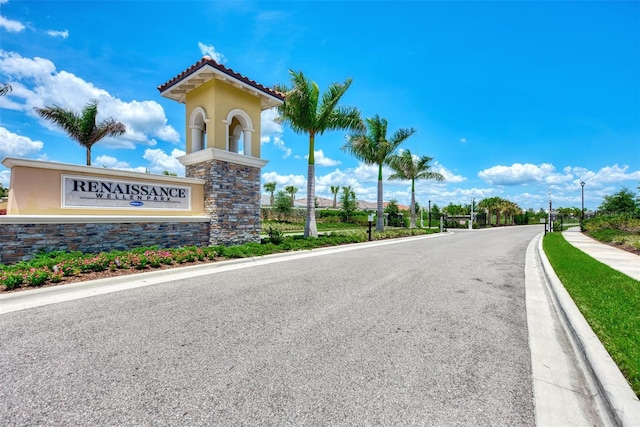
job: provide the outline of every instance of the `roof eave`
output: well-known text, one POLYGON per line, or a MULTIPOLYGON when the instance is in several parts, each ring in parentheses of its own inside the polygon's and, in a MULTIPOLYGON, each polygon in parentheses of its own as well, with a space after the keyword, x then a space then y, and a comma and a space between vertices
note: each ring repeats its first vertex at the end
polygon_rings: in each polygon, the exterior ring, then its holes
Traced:
POLYGON ((254 85, 239 79, 213 66, 207 62, 203 62, 200 66, 186 72, 185 75, 171 80, 165 84, 158 87, 161 91, 161 96, 171 99, 181 103, 185 103, 187 93, 191 91, 213 79, 217 79, 223 81, 228 81, 232 86, 258 97, 261 99, 261 109, 264 110, 279 106, 284 102, 284 97, 280 98, 254 85))

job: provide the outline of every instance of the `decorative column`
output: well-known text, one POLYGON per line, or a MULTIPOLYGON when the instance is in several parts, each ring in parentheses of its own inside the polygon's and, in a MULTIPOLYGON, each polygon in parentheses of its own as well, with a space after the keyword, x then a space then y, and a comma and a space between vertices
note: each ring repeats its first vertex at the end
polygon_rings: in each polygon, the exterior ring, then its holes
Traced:
POLYGON ((187 176, 206 180, 204 188, 204 206, 205 214, 211 217, 210 223, 209 245, 234 245, 260 241, 260 214, 261 168, 268 162, 264 160, 222 150, 210 148, 178 158, 185 167, 187 176))

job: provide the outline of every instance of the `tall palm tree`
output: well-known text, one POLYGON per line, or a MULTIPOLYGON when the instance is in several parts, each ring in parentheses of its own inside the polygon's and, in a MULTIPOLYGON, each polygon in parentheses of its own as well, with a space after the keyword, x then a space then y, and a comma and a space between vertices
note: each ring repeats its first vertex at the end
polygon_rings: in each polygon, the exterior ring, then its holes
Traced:
POLYGON ((411 195, 410 216, 411 214, 410 228, 415 228, 416 214, 415 189, 415 179, 433 180, 440 182, 444 180, 444 176, 439 173, 431 171, 431 167, 430 163, 433 158, 426 156, 416 157, 408 150, 402 150, 400 154, 396 154, 389 157, 388 162, 389 166, 394 170, 393 174, 389 176, 389 180, 411 180, 411 195))
POLYGON ((337 196, 340 190, 340 187, 338 186, 330 186, 330 190, 333 195, 333 208, 335 209, 337 206, 337 196))
POLYGON ((48 107, 42 108, 35 107, 34 109, 41 117, 51 121, 61 127, 70 137, 78 142, 82 146, 86 148, 86 162, 89 167, 91 164, 91 150, 92 146, 107 136, 120 136, 126 132, 125 125, 116 121, 112 118, 108 118, 98 123, 96 121, 98 101, 92 100, 87 104, 79 115, 73 111, 65 109, 56 105, 48 107))
POLYGON ((265 191, 269 192, 270 194, 270 206, 274 207, 274 194, 276 189, 277 183, 275 182, 267 182, 269 183, 265 183, 263 187, 264 187, 265 191))
POLYGON ((290 69, 291 87, 284 86, 277 86, 275 89, 285 94, 284 103, 278 107, 280 121, 289 125, 294 132, 309 135, 309 149, 308 160, 306 216, 304 237, 314 237, 318 236, 315 214, 315 162, 314 155, 316 135, 320 135, 329 130, 359 130, 364 127, 359 112, 356 108, 338 106, 339 101, 351 84, 352 79, 347 79, 343 84, 335 83, 331 84, 326 92, 321 95, 318 85, 304 76, 302 72, 295 72, 290 69))
POLYGON ((404 141, 416 132, 414 128, 404 129, 398 129, 388 140, 387 133, 387 120, 377 116, 365 120, 368 128, 368 133, 357 133, 349 136, 347 143, 341 148, 367 164, 378 165, 377 218, 376 231, 384 231, 383 216, 383 193, 382 172, 383 166, 388 160, 388 159, 404 141))
POLYGON ((295 199, 295 194, 297 193, 298 189, 298 187, 292 186, 286 186, 284 190, 289 194, 291 200, 291 204, 293 207, 295 199))

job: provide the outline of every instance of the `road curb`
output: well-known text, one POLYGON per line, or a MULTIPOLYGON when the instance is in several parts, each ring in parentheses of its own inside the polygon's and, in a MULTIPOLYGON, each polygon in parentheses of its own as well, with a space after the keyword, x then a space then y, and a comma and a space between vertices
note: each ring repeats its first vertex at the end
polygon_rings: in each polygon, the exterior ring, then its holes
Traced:
POLYGON ((627 427, 637 426, 640 419, 640 402, 613 360, 593 331, 562 284, 552 267, 543 250, 541 237, 538 244, 538 255, 542 266, 543 276, 561 317, 564 321, 567 328, 567 333, 571 336, 576 354, 583 359, 588 370, 587 374, 591 376, 593 380, 603 404, 603 409, 607 411, 609 416, 618 426, 627 427))

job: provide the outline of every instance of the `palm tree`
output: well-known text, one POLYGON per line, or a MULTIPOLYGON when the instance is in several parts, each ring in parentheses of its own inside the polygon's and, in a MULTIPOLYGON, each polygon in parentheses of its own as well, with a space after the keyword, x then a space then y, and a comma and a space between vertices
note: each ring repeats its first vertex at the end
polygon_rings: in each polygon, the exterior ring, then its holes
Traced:
POLYGON ((34 109, 41 117, 51 121, 61 127, 70 137, 78 142, 82 146, 86 148, 86 162, 89 167, 91 164, 91 150, 92 146, 107 136, 120 136, 126 132, 125 125, 110 118, 104 120, 96 124, 97 108, 98 102, 93 100, 85 106, 80 115, 72 111, 64 109, 56 105, 49 107, 41 108, 35 107, 34 109))
POLYGON ((426 156, 416 157, 408 150, 404 150, 399 154, 393 155, 389 157, 388 162, 389 166, 394 170, 393 174, 389 176, 389 180, 411 180, 411 195, 410 216, 411 214, 410 228, 415 228, 416 214, 415 187, 415 179, 434 180, 440 182, 444 180, 444 176, 439 173, 431 171, 431 167, 430 163, 433 158, 426 156))
POLYGON ((350 185, 342 187, 343 192, 341 198, 341 208, 343 217, 346 222, 350 220, 352 213, 358 209, 358 204, 356 196, 355 191, 350 185))
POLYGON ((340 187, 338 186, 330 186, 330 190, 333 195, 333 208, 335 209, 337 206, 337 196, 340 190, 340 187))
POLYGON ((521 211, 521 208, 515 203, 507 200, 506 202, 505 200, 505 213, 506 217, 507 217, 505 222, 509 225, 514 225, 515 220, 514 222, 515 216, 516 214, 521 211))
POLYGON ((275 182, 267 182, 269 183, 265 183, 263 187, 264 187, 265 191, 269 192, 270 194, 270 206, 274 207, 274 194, 276 189, 277 183, 275 182))
POLYGON ((367 119, 368 133, 357 133, 350 136, 347 142, 342 148, 344 150, 358 158, 367 164, 378 165, 377 216, 376 231, 384 231, 383 214, 383 197, 382 168, 389 158, 404 141, 416 132, 414 128, 406 129, 399 129, 392 135, 390 139, 387 139, 387 119, 382 119, 377 114, 375 117, 367 119))
POLYGON ((321 135, 328 130, 358 130, 364 128, 358 109, 351 107, 339 107, 338 103, 350 85, 352 80, 348 78, 343 84, 335 83, 331 84, 326 92, 321 97, 318 85, 314 82, 307 79, 302 72, 295 72, 290 69, 291 87, 283 86, 277 86, 275 89, 285 94, 285 101, 278 108, 281 123, 287 123, 295 133, 309 134, 309 142, 306 214, 304 237, 318 237, 315 214, 315 165, 314 152, 316 135, 321 135))
POLYGON ((12 90, 12 86, 9 84, 4 83, 0 83, 0 96, 6 95, 6 94, 11 92, 12 90))
POLYGON ((297 193, 298 189, 298 187, 292 186, 287 186, 286 185, 285 190, 289 195, 291 200, 291 204, 292 206, 294 205, 295 195, 297 193))
MULTIPOLYGON (((499 208, 498 208, 501 198, 497 197, 488 198, 481 200, 478 204, 478 208, 484 210, 487 214, 489 224, 491 224, 491 215, 494 211, 497 213, 496 218, 496 222, 499 226, 499 208)), ((485 221, 485 225, 487 225, 486 220, 485 221)))

